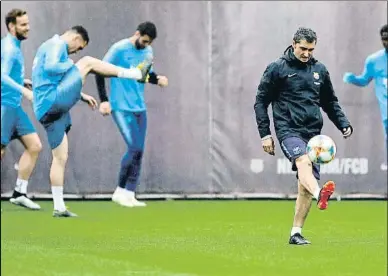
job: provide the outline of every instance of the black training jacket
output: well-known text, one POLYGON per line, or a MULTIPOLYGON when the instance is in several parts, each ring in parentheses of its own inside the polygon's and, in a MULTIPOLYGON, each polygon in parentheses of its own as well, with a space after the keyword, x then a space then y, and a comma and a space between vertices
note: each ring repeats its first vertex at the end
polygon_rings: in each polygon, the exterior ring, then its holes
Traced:
POLYGON ((281 141, 287 137, 294 136, 309 139, 314 136, 320 134, 323 124, 323 120, 320 107, 326 112, 329 118, 339 130, 351 126, 339 104, 330 79, 329 73, 324 65, 312 57, 307 63, 300 62, 294 55, 292 47, 288 47, 283 56, 274 62, 267 66, 259 85, 254 106, 259 133, 262 138, 271 134, 270 129, 270 122, 267 109, 270 103, 272 105, 274 124, 277 138, 281 141))

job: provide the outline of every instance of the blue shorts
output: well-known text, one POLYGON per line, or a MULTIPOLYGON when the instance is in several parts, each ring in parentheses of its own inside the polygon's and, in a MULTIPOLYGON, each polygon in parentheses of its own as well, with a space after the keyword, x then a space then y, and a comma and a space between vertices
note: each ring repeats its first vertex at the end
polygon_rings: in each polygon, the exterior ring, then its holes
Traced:
POLYGON ((77 67, 73 66, 65 75, 57 87, 57 93, 55 101, 49 110, 40 120, 46 131, 48 139, 51 149, 54 149, 61 144, 65 133, 68 133, 71 127, 71 119, 69 111, 81 98, 82 82, 82 77, 77 67))
MULTIPOLYGON (((296 162, 295 164, 296 159, 306 154, 306 148, 308 141, 303 139, 299 137, 288 137, 286 138, 280 142, 281 148, 286 157, 292 162, 292 169, 293 171, 297 171, 296 162)), ((320 179, 320 166, 314 163, 312 163, 314 177, 318 180, 320 179)), ((296 176, 298 179, 298 174, 296 176)))
POLYGON ((24 111, 21 106, 15 108, 7 106, 1 105, 1 143, 2 147, 7 146, 10 142, 10 141, 32 133, 36 133, 35 127, 33 125, 28 116, 24 111))

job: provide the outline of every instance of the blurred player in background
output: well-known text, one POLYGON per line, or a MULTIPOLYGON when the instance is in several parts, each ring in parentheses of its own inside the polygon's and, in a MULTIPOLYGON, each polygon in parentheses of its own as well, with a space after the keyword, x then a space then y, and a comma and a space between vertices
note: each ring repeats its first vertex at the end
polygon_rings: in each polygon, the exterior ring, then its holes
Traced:
POLYGON ((275 154, 274 140, 271 135, 268 113, 268 105, 272 104, 274 124, 277 137, 285 155, 293 163, 292 170, 297 171, 298 187, 298 194, 296 202, 294 220, 289 241, 290 244, 300 245, 311 244, 301 234, 304 223, 310 210, 313 196, 317 201, 318 208, 322 210, 327 208, 329 199, 336 187, 333 181, 326 182, 320 190, 318 182, 320 175, 320 167, 312 163, 306 154, 306 147, 309 140, 313 137, 320 134, 323 126, 323 120, 320 107, 326 112, 329 118, 342 133, 345 138, 349 137, 352 133, 353 129, 340 106, 332 85, 329 73, 324 64, 317 61, 313 56, 317 40, 316 32, 307 28, 299 28, 294 35, 292 45, 287 48, 283 56, 268 66, 265 71, 259 84, 254 107, 258 129, 261 137, 264 151, 271 155, 275 154))
MULTIPOLYGON (((375 82, 375 93, 379 104, 383 126, 385 131, 386 149, 387 152, 386 157, 388 160, 388 127, 387 104, 387 81, 388 53, 388 26, 386 23, 380 30, 380 34, 382 42, 384 48, 372 54, 366 58, 365 62, 364 69, 361 75, 357 76, 352 73, 345 73, 344 77, 343 79, 345 83, 349 83, 361 87, 367 86, 374 78, 375 82)), ((387 170, 387 163, 381 165, 381 169, 385 171, 387 170)))
POLYGON ((115 66, 92 57, 82 57, 75 65, 69 57, 70 54, 73 54, 85 48, 89 42, 89 36, 87 30, 81 26, 75 26, 60 36, 55 35, 40 46, 35 57, 33 64, 33 80, 32 78, 34 96, 33 101, 34 111, 37 118, 45 128, 52 153, 53 158, 50 172, 50 176, 54 205, 54 217, 73 217, 77 215, 68 211, 65 205, 63 197, 63 191, 65 167, 68 157, 68 142, 67 135, 71 126, 70 110, 80 99, 89 104, 93 109, 98 106, 96 100, 92 97, 81 92, 83 86, 86 78, 89 73, 93 73, 109 77, 114 77, 130 79, 142 79, 146 74, 147 68, 151 67, 152 61, 148 61, 143 67, 143 69, 136 68, 128 69, 115 66))
MULTIPOLYGON (((128 207, 136 207, 147 206, 144 202, 138 201, 135 197, 135 191, 138 184, 140 175, 146 134, 147 122, 147 118, 146 107, 144 99, 144 87, 147 82, 164 87, 168 85, 168 79, 164 76, 158 75, 151 69, 145 79, 139 81, 127 79, 111 78, 111 94, 109 103, 105 87, 105 81, 102 76, 96 75, 96 81, 101 102, 100 111, 103 115, 107 115, 111 113, 116 124, 127 146, 127 150, 122 159, 119 174, 118 185, 111 199, 120 205, 128 207)), ((106 54, 103 60, 118 66, 129 68, 134 68, 148 58, 153 59, 153 52, 150 45, 157 38, 157 30, 154 24, 150 22, 144 22, 139 25, 134 35, 128 38, 119 41, 112 46, 106 54)))
POLYGON ((6 16, 5 21, 8 33, 1 41, 1 159, 3 156, 7 145, 14 139, 19 139, 25 149, 18 163, 18 174, 15 188, 12 196, 10 202, 17 205, 26 207, 35 210, 39 210, 40 206, 32 201, 27 196, 27 188, 29 179, 35 167, 40 152, 42 148, 41 142, 31 121, 21 105, 23 96, 32 101, 33 95, 30 89, 30 81, 24 79, 24 58, 21 49, 21 42, 28 38, 28 34, 30 29, 28 16, 26 11, 19 9, 12 9, 6 16))

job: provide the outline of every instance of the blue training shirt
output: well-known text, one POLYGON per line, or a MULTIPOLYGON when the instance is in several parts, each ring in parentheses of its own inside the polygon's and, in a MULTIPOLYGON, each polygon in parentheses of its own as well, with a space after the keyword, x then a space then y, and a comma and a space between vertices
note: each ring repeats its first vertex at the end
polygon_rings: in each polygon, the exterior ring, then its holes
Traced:
POLYGON ((33 104, 35 115, 39 121, 51 107, 55 101, 57 93, 56 89, 59 83, 68 70, 75 66, 73 62, 68 55, 68 44, 57 35, 54 35, 53 37, 42 44, 39 48, 33 62, 32 78, 33 88, 33 104))
POLYGON ((362 87, 368 85, 374 78, 375 84, 375 93, 380 107, 381 115, 383 120, 388 120, 387 111, 387 81, 388 53, 384 48, 366 58, 365 64, 363 72, 360 76, 356 76, 350 73, 346 74, 343 81, 362 87))
MULTIPOLYGON (((137 112, 146 110, 146 105, 144 99, 144 88, 145 84, 132 79, 116 78, 111 78, 110 81, 111 88, 110 99, 112 110, 116 111, 116 110, 137 112)), ((152 46, 148 46, 144 49, 138 49, 132 44, 128 38, 115 43, 106 54, 103 60, 112 64, 125 68, 134 68, 144 61, 146 57, 153 56, 152 46)))
POLYGON ((21 41, 9 33, 5 37, 1 39, 1 105, 4 105, 14 107, 18 107, 21 105, 22 95, 22 90, 24 83, 24 59, 23 55, 21 51, 21 41))

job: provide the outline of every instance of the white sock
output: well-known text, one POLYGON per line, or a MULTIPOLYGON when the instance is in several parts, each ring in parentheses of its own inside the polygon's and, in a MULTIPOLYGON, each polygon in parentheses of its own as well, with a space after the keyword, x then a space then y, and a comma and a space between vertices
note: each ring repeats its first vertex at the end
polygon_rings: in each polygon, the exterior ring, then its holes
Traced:
POLYGON ((132 68, 128 69, 124 69, 118 72, 118 78, 123 78, 139 80, 142 79, 142 74, 140 69, 138 68, 132 68))
POLYGON ((66 208, 63 197, 63 186, 53 186, 51 187, 53 198, 54 206, 54 210, 56 210, 62 212, 66 210, 66 208))
POLYGON ((313 197, 317 200, 318 200, 320 192, 320 188, 318 187, 317 187, 313 194, 313 197))
POLYGON ((28 180, 25 180, 18 178, 16 182, 15 191, 16 191, 22 194, 26 194, 27 192, 28 180))
POLYGON ((302 230, 302 228, 300 227, 292 227, 291 233, 291 237, 292 236, 297 233, 301 234, 302 230))

